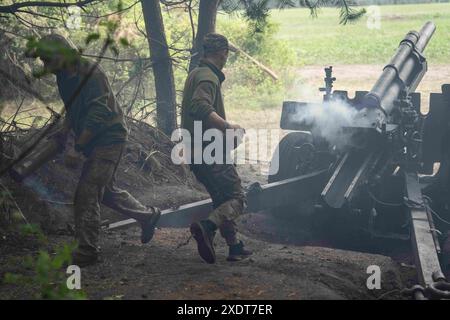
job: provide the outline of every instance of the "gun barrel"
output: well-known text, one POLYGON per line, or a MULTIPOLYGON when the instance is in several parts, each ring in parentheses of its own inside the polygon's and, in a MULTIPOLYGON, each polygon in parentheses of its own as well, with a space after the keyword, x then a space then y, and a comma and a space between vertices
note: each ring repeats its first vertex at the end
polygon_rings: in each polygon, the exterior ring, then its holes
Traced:
POLYGON ((428 21, 422 28, 420 32, 410 31, 401 42, 395 54, 388 65, 385 66, 381 75, 370 92, 366 95, 363 102, 365 107, 370 108, 377 108, 383 111, 386 116, 390 115, 395 106, 394 103, 398 98, 403 89, 413 93, 427 70, 426 61, 422 53, 433 35, 436 28, 435 23, 428 21))
POLYGON ((433 35, 436 29, 436 27, 434 23, 430 21, 428 21, 422 28, 419 33, 420 37, 416 45, 416 47, 421 53, 425 49, 429 41, 433 35))

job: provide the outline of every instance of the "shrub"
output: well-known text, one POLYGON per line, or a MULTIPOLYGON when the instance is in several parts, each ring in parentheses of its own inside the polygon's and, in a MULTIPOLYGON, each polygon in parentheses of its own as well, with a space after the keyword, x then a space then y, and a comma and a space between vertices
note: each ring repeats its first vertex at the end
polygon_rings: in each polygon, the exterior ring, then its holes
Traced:
POLYGON ((266 73, 241 54, 231 54, 226 70, 228 81, 224 83, 224 95, 228 108, 260 108, 279 107, 281 104, 286 92, 293 84, 293 78, 290 72, 290 66, 294 64, 296 58, 296 54, 288 45, 285 41, 275 39, 275 35, 278 29, 278 25, 269 22, 261 32, 255 32, 248 26, 248 22, 242 20, 232 19, 219 22, 219 31, 229 38, 231 42, 260 62, 277 73, 279 77, 278 81, 274 80, 266 73))
MULTIPOLYGON (((72 253, 76 247, 76 243, 66 243, 56 248, 55 253, 51 255, 47 250, 40 249, 36 257, 26 256, 24 260, 23 267, 27 270, 29 270, 31 275, 25 274, 20 274, 6 273, 4 277, 4 283, 26 286, 37 290, 36 299, 50 299, 54 300, 69 299, 86 299, 86 294, 81 290, 72 290, 68 288, 66 283, 67 279, 67 274, 63 271, 65 265, 70 265, 72 257, 72 253)), ((24 236, 34 235, 41 245, 48 243, 48 240, 39 228, 34 225, 27 224, 23 226, 21 231, 24 236)))

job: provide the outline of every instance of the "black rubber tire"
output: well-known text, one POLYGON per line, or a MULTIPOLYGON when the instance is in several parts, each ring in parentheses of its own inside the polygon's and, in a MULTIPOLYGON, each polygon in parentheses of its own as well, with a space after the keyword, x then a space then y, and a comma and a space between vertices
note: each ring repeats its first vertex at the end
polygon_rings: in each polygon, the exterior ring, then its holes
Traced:
MULTIPOLYGON (((298 170, 299 160, 298 153, 296 148, 306 144, 314 146, 312 135, 308 132, 291 132, 284 136, 277 147, 279 154, 279 170, 274 174, 268 176, 268 182, 271 183, 295 177, 309 172, 302 172, 298 170)), ((290 221, 296 220, 301 217, 298 215, 307 216, 313 212, 313 198, 311 202, 298 204, 299 205, 291 205, 283 206, 271 209, 270 212, 275 216, 282 219, 286 219, 290 221)), ((275 153, 272 159, 272 164, 275 160, 275 153)))
MULTIPOLYGON (((299 175, 296 169, 298 163, 298 159, 296 156, 296 147, 299 147, 304 144, 313 144, 313 140, 312 135, 308 132, 291 132, 282 138, 277 147, 279 154, 279 170, 274 174, 268 176, 268 182, 270 183, 294 177, 299 175)), ((274 155, 271 162, 272 164, 275 160, 275 155, 274 155)))

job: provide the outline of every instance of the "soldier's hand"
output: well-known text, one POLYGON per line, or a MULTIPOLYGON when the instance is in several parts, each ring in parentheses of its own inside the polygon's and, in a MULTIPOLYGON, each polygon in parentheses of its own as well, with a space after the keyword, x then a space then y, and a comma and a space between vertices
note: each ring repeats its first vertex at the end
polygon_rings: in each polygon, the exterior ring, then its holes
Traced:
POLYGON ((235 124, 230 124, 229 126, 231 129, 238 130, 244 134, 245 134, 245 129, 240 126, 241 125, 235 124))
POLYGON ((240 126, 241 125, 235 124, 230 124, 229 127, 229 129, 233 129, 234 131, 235 136, 234 137, 234 149, 235 149, 243 142, 245 133, 245 129, 240 126))

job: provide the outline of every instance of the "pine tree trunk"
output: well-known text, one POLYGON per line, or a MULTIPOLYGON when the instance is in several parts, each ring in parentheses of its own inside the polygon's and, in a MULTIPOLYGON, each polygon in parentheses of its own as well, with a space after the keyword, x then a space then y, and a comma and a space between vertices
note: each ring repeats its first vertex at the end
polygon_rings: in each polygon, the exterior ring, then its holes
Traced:
POLYGON ((157 114, 157 124, 159 129, 170 136, 172 132, 176 127, 176 94, 174 80, 172 61, 170 56, 166 38, 159 0, 141 0, 142 7, 149 47, 152 64, 152 68, 154 76, 157 104, 156 108, 157 114))
POLYGON ((204 36, 208 33, 215 32, 216 18, 218 7, 220 0, 200 0, 199 8, 198 23, 197 32, 192 52, 193 55, 191 59, 189 67, 189 71, 192 71, 199 63, 199 61, 203 54, 203 50, 202 43, 204 36))

